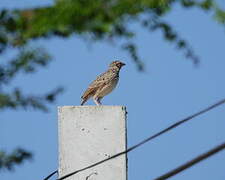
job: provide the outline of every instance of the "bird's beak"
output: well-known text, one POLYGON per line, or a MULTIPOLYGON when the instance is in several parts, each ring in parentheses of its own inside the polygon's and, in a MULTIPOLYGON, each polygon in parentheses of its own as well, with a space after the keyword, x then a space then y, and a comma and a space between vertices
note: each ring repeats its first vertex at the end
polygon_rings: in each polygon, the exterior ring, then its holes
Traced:
POLYGON ((125 66, 126 64, 125 63, 121 63, 121 66, 125 66))

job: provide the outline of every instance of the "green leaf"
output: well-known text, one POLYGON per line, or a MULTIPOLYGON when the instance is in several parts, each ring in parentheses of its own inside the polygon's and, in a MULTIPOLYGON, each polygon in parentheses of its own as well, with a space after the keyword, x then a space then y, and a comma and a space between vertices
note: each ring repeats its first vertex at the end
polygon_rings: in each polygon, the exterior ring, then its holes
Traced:
POLYGON ((3 169, 10 170, 14 170, 15 166, 21 164, 26 160, 30 160, 32 158, 32 154, 29 152, 21 148, 16 148, 18 149, 15 149, 12 153, 8 154, 6 152, 2 151, 0 151, 0 170, 5 170, 3 169))

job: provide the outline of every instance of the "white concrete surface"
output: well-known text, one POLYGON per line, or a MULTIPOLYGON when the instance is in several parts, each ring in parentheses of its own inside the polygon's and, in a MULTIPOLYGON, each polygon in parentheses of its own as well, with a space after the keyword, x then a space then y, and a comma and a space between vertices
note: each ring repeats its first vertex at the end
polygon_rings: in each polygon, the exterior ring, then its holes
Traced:
MULTIPOLYGON (((122 151, 126 150, 126 112, 125 107, 119 106, 64 106, 58 108, 59 134, 59 178, 67 174, 104 159, 122 151)), ((127 180, 127 160, 126 155, 122 155, 122 156, 115 158, 97 166, 79 173, 68 178, 65 180, 127 180)))

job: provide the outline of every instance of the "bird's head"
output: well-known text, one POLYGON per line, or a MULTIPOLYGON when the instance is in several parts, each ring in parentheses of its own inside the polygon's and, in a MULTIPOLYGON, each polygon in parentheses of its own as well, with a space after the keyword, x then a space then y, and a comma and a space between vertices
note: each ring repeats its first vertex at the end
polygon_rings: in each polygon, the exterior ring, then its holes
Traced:
POLYGON ((117 69, 122 69, 120 68, 126 64, 122 62, 121 62, 117 60, 112 62, 111 63, 109 66, 110 68, 117 69))

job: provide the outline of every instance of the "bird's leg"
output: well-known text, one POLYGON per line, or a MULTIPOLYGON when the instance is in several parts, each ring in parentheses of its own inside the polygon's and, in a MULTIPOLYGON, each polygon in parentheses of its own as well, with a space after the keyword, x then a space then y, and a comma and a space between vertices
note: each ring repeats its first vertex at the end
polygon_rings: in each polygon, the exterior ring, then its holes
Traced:
POLYGON ((100 101, 99 103, 99 98, 97 97, 93 97, 93 100, 97 106, 101 105, 100 101))
POLYGON ((102 97, 99 97, 97 100, 100 105, 102 105, 101 101, 102 97))

